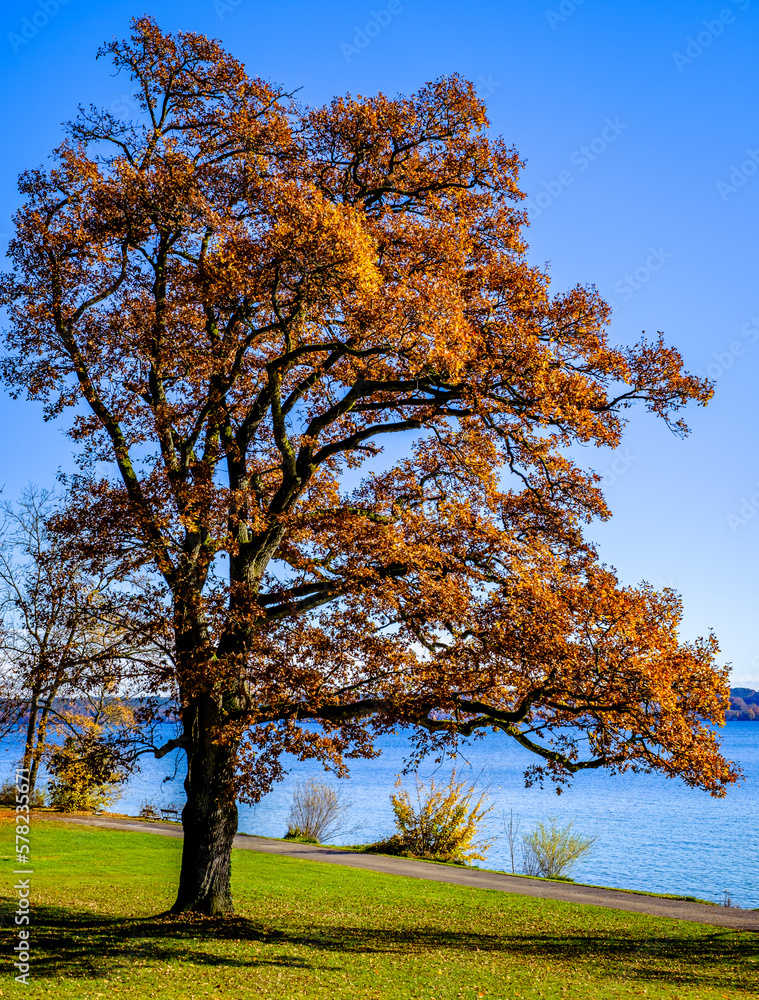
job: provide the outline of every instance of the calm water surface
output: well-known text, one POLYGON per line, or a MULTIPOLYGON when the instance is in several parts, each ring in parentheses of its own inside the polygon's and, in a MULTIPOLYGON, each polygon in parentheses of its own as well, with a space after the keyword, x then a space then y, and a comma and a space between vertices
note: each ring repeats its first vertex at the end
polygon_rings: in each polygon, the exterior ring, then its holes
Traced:
MULTIPOLYGON (((500 836, 487 855, 486 867, 510 870, 509 846, 501 825, 511 809, 520 819, 520 833, 531 831, 536 821, 556 817, 562 824, 572 820, 577 831, 597 838, 591 853, 574 867, 572 874, 577 881, 624 888, 689 895, 722 903, 728 891, 735 906, 759 909, 759 722, 729 723, 722 732, 724 754, 741 765, 746 779, 720 800, 660 776, 589 772, 576 776, 573 786, 559 797, 551 787, 524 789, 523 770, 536 758, 501 734, 491 734, 464 750, 467 763, 459 762, 465 774, 488 788, 494 808, 488 819, 487 834, 500 836)), ((338 840, 347 844, 372 842, 394 832, 390 795, 408 749, 408 738, 402 734, 382 738, 378 760, 352 762, 350 779, 336 782, 350 803, 345 830, 338 840)), ((175 778, 173 758, 143 760, 142 771, 131 778, 114 810, 135 815, 146 800, 160 807, 183 802, 184 757, 180 754, 175 778)), ((240 832, 283 837, 295 783, 308 777, 324 778, 324 771, 315 763, 290 761, 292 772, 256 806, 240 805, 240 832)), ((10 774, 19 746, 5 743, 0 758, 3 774, 10 774)), ((425 763, 420 770, 421 777, 447 777, 451 768, 425 763)))

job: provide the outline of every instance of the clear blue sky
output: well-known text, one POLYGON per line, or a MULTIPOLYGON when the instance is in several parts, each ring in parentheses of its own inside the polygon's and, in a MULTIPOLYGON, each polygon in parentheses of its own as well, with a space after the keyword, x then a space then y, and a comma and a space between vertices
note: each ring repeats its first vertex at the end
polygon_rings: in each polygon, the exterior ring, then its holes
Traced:
MULTIPOLYGON (((339 93, 411 92, 424 82, 455 70, 472 79, 486 99, 493 126, 528 159, 522 184, 531 200, 530 255, 535 262, 548 262, 555 288, 591 282, 614 304, 613 335, 621 343, 660 330, 680 348, 691 368, 717 377, 716 397, 706 409, 691 412, 692 436, 684 443, 642 412, 635 412, 624 445, 617 453, 583 452, 586 462, 605 475, 613 520, 591 528, 605 561, 616 566, 623 580, 675 586, 684 597, 686 638, 714 628, 733 667, 733 683, 759 687, 759 396, 759 297, 757 284, 759 173, 759 0, 636 2, 429 2, 422 0, 380 0, 376 3, 210 0, 103 2, 88 0, 14 0, 1 8, 2 117, 0 243, 7 242, 18 171, 41 163, 60 138, 60 123, 72 116, 79 101, 126 111, 129 83, 93 57, 102 41, 127 34, 130 17, 149 12, 165 30, 189 29, 217 37, 252 73, 301 91, 302 100, 318 104, 339 93)), ((38 406, 0 397, 0 480, 10 498, 29 480, 51 485, 56 467, 71 467, 70 446, 57 426, 43 424, 38 406)))

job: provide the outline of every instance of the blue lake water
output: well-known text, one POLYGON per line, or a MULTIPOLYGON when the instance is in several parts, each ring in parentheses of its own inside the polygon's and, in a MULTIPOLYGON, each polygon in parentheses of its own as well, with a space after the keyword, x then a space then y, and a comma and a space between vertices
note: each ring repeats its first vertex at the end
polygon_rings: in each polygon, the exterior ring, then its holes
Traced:
MULTIPOLYGON (((520 833, 529 832, 537 821, 556 817, 561 824, 572 820, 576 831, 597 838, 590 854, 576 864, 571 873, 577 881, 624 888, 690 895, 723 903, 726 891, 736 906, 759 909, 759 722, 734 722, 722 729, 723 753, 742 767, 746 779, 720 800, 661 776, 627 774, 612 776, 598 771, 577 775, 571 788, 558 797, 552 788, 524 788, 523 771, 536 758, 501 734, 491 734, 463 750, 467 760, 458 760, 462 775, 479 781, 479 786, 488 788, 493 807, 484 832, 490 837, 500 835, 481 865, 510 871, 509 845, 501 824, 511 809, 520 819, 520 833)), ((335 839, 344 844, 371 842, 395 832, 390 797, 409 745, 404 733, 383 737, 379 759, 351 763, 351 778, 338 782, 329 775, 350 803, 344 833, 335 839)), ((159 807, 183 803, 184 756, 180 754, 175 778, 173 757, 158 760, 143 758, 142 771, 131 778, 114 810, 135 815, 146 800, 159 807)), ((255 806, 240 805, 240 832, 279 837, 285 834, 294 784, 306 778, 326 776, 318 763, 291 761, 291 773, 255 806)), ((4 742, 0 756, 1 775, 10 774, 19 746, 4 742)), ((447 778, 452 765, 439 767, 428 761, 420 769, 421 778, 447 778)))

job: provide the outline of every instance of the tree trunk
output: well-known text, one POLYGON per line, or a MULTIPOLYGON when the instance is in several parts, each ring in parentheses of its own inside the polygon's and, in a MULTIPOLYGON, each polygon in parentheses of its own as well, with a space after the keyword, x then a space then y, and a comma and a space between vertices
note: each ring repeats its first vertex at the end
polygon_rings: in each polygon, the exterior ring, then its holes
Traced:
MULTIPOLYGON (((39 708, 38 697, 39 693, 37 688, 33 688, 29 714, 22 765, 28 776, 30 774, 34 755, 34 741, 37 719, 39 708)), ((30 802, 34 787, 31 783, 29 791, 30 802)))
POLYGON ((184 731, 190 742, 187 748, 188 772, 185 784, 187 802, 182 813, 184 836, 181 870, 178 895, 171 913, 194 912, 210 916, 233 913, 230 879, 232 842, 237 831, 238 815, 234 790, 234 772, 236 745, 220 744, 213 741, 218 729, 219 714, 217 705, 210 696, 203 695, 194 699, 184 713, 184 731))
POLYGON ((43 752, 45 748, 47 726, 53 701, 57 692, 57 687, 51 691, 44 704, 42 712, 37 728, 36 742, 32 758, 30 777, 29 783, 30 789, 30 800, 36 786, 36 782, 43 752))

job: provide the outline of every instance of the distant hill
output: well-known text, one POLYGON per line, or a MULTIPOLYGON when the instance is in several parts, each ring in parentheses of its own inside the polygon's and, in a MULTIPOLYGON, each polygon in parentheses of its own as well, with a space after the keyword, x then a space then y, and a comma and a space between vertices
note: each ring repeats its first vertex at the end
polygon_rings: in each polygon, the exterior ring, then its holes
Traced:
POLYGON ((746 688, 735 688, 730 690, 730 708, 726 713, 726 721, 759 721, 759 691, 746 688))

